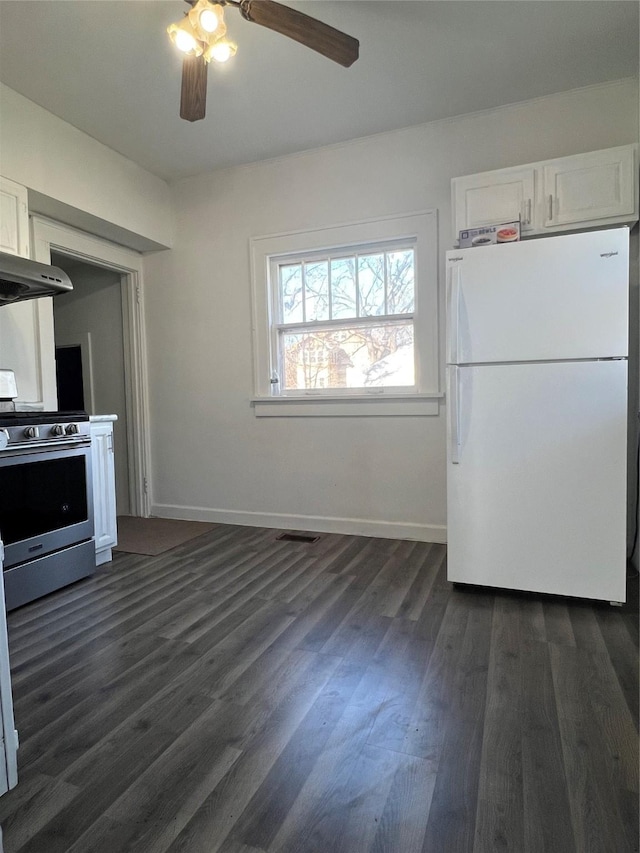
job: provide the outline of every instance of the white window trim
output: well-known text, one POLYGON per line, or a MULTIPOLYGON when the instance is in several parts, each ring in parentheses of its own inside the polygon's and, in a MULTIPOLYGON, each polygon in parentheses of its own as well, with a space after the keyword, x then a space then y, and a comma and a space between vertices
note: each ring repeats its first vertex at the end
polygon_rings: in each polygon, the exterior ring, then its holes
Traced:
POLYGON ((298 231, 252 238, 250 242, 252 286, 252 324, 255 395, 252 402, 256 416, 280 416, 437 415, 443 394, 440 388, 438 329, 438 234, 436 209, 416 212, 303 231, 298 231), (398 393, 398 389, 371 388, 356 392, 315 393, 307 392, 272 395, 270 382, 273 369, 271 345, 273 311, 271 302, 270 273, 272 259, 305 252, 318 252, 404 239, 414 240, 416 253, 416 286, 414 321, 418 350, 416 391, 398 393))

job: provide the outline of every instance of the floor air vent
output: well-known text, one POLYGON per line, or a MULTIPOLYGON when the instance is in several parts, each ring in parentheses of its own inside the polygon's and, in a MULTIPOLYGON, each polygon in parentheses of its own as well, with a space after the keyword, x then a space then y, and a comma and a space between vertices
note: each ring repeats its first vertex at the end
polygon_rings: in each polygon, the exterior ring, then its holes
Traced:
POLYGON ((308 534, 284 533, 276 537, 277 540, 280 540, 303 543, 312 543, 317 542, 321 537, 308 534))

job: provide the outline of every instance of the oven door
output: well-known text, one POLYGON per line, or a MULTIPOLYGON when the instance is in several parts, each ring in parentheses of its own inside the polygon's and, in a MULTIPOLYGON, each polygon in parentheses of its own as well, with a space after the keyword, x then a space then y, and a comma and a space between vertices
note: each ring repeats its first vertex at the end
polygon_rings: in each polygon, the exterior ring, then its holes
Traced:
POLYGON ((92 539, 94 533, 90 443, 79 446, 22 451, 0 455, 0 531, 5 547, 5 571, 15 565, 33 560, 76 543, 92 539))

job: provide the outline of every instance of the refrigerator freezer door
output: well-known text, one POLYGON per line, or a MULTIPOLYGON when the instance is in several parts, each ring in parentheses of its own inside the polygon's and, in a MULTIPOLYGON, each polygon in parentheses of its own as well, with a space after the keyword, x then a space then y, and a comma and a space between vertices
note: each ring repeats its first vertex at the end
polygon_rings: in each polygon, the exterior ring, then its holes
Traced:
POLYGON ((628 229, 623 228, 447 252, 448 362, 462 364, 626 357, 628 350, 628 229))
POLYGON ((458 463, 453 465, 449 449, 448 480, 448 577, 450 581, 614 601, 625 601, 626 557, 626 427, 627 361, 602 361, 456 367, 458 390, 458 463))

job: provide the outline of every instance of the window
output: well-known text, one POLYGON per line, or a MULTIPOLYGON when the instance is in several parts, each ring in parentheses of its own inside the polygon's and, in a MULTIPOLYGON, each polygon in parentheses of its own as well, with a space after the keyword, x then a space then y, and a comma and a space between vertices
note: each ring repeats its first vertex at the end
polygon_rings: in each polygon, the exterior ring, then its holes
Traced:
POLYGON ((383 244, 346 252, 307 254, 272 260, 271 277, 274 288, 274 377, 278 393, 304 392, 322 389, 337 391, 383 387, 415 387, 414 309, 415 301, 415 250, 413 244, 405 242, 398 244, 383 244))
POLYGON ((437 414, 438 386, 436 212, 423 213, 252 240, 256 414, 437 414), (362 407, 369 400, 378 404, 362 407))

